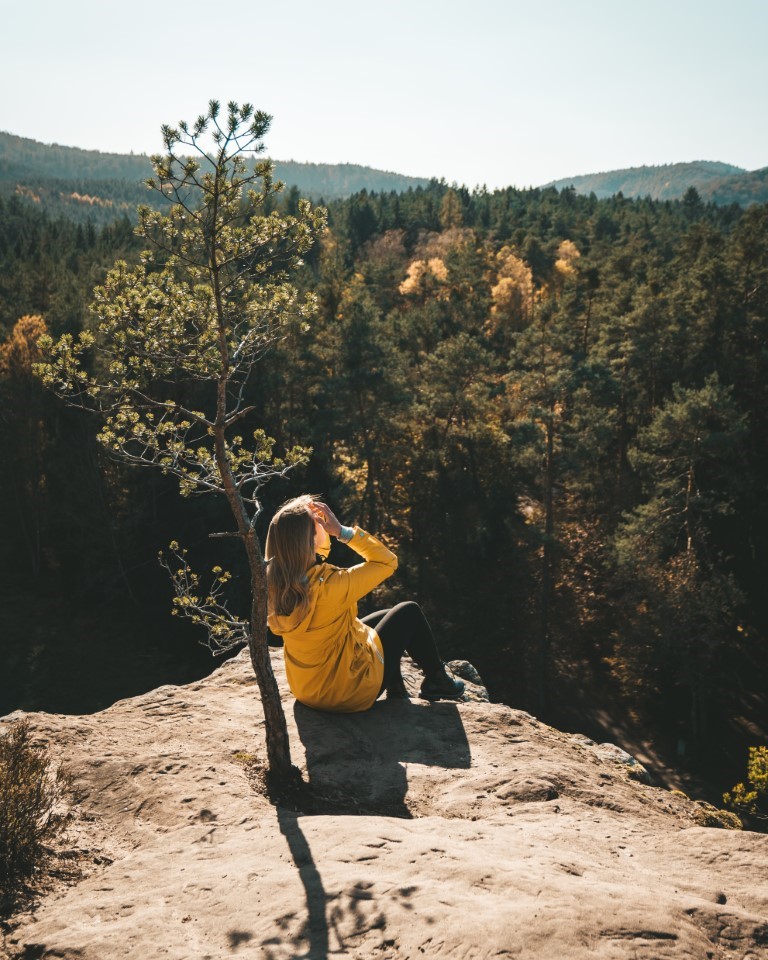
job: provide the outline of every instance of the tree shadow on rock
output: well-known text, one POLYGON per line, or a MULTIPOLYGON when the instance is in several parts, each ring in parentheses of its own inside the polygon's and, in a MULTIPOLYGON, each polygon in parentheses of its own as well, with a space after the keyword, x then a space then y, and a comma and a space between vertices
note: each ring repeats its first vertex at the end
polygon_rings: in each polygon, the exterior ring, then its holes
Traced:
MULTIPOLYGON (((386 950, 395 942, 386 938, 387 918, 372 890, 372 880, 361 879, 334 891, 327 891, 300 823, 302 813, 277 805, 278 821, 305 890, 306 912, 297 909, 275 919, 275 932, 261 943, 263 960, 326 960, 330 954, 357 956, 372 950, 379 951, 386 950)), ((412 890, 404 888, 395 894, 401 902, 411 896, 412 890)))
MULTIPOLYGON (((306 913, 295 911, 276 920, 275 934, 260 944, 265 960, 324 960, 332 953, 360 954, 364 950, 388 951, 396 941, 387 938, 387 919, 368 879, 359 880, 341 891, 327 891, 300 822, 303 817, 314 815, 365 815, 412 818, 407 802, 408 785, 405 764, 412 763, 460 769, 469 768, 471 760, 469 745, 457 705, 449 702, 432 704, 403 700, 379 700, 370 710, 355 714, 340 714, 309 709, 296 701, 293 714, 306 755, 308 780, 296 781, 293 788, 275 797, 278 821, 305 890, 306 913)), ((400 902, 408 899, 415 887, 403 887, 394 894, 400 902)))
POLYGON ((273 937, 261 944, 267 960, 276 960, 285 955, 285 949, 298 950, 307 942, 309 952, 300 954, 294 952, 288 955, 310 957, 314 960, 324 960, 328 956, 329 934, 326 906, 328 898, 318 869, 307 840, 300 826, 298 812, 279 805, 277 809, 279 827, 286 839, 293 860, 297 868, 305 891, 307 911, 306 919, 296 927, 295 914, 277 919, 278 929, 273 937))

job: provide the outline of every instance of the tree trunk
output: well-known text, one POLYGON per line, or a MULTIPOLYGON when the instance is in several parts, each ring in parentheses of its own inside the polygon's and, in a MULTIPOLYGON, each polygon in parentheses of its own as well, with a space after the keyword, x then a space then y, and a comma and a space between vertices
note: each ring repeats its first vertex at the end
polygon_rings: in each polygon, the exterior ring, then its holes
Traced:
POLYGON ((692 460, 689 464, 684 511, 686 538, 686 552, 690 553, 692 549, 692 544, 693 538, 692 533, 691 514, 690 505, 693 492, 694 482, 693 463, 692 460))
POLYGON ((367 518, 364 522, 368 530, 378 530, 379 526, 374 472, 375 468, 374 461, 374 455, 368 428, 366 424, 365 410, 362 398, 358 393, 357 404, 363 439, 363 446, 366 464, 366 482, 363 497, 363 505, 364 517, 367 505, 367 518))
POLYGON ((548 705, 548 693, 547 684, 549 645, 549 620, 551 593, 552 544, 554 527, 553 508, 554 458, 554 426, 551 416, 546 423, 546 453, 544 479, 545 532, 542 553, 542 575, 541 616, 537 663, 537 673, 539 708, 541 712, 546 712, 548 705))
MULTIPOLYGON (((265 730, 269 776, 276 785, 289 783, 292 773, 292 765, 287 727, 278 685, 272 669, 267 638, 267 606, 266 569, 257 535, 252 527, 241 495, 236 485, 226 453, 224 435, 223 416, 220 415, 214 428, 216 459, 227 497, 246 551, 251 575, 251 618, 249 636, 249 651, 261 697, 265 720, 265 730)), ((223 389, 220 384, 220 402, 223 396, 223 389)))
MULTIPOLYGON (((251 576, 252 604, 249 637, 249 650, 260 693, 264 715, 269 777, 276 786, 289 784, 292 768, 287 726, 277 683, 272 669, 267 638, 267 608, 266 569, 259 542, 247 512, 241 491, 234 478, 226 447, 227 395, 231 363, 226 334, 226 323, 222 297, 218 259, 218 239, 214 231, 211 241, 210 269, 218 324, 218 342, 221 360, 221 371, 217 384, 217 399, 216 416, 213 430, 215 457, 225 492, 247 554, 251 576)), ((217 224, 219 175, 217 168, 216 185, 212 202, 213 220, 217 224)))
POLYGON ((267 752, 269 772, 278 782, 285 784, 291 779, 292 767, 288 729, 277 682, 272 668, 267 637, 266 569, 256 537, 253 532, 251 547, 247 549, 251 567, 252 601, 249 647, 250 657, 259 688, 265 719, 267 752), (255 564, 251 562, 253 556, 256 560, 255 564))
POLYGON ((591 317, 592 305, 592 297, 591 293, 588 297, 586 314, 583 329, 582 349, 585 359, 588 355, 589 347, 589 338, 591 317))

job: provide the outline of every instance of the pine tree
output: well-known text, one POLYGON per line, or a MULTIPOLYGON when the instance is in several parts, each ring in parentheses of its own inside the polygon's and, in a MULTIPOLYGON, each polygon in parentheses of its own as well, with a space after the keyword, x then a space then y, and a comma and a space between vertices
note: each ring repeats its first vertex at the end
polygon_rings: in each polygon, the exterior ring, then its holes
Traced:
POLYGON ((326 223, 326 211, 299 198, 297 216, 263 215, 264 202, 284 184, 272 181, 273 161, 263 160, 250 169, 246 157, 264 150, 261 141, 272 116, 230 101, 224 116, 215 100, 195 123, 161 128, 166 154, 151 157, 155 175, 146 184, 171 202, 167 213, 141 206, 136 233, 150 245, 134 268, 119 260, 95 293, 91 309, 98 323, 75 337, 39 338, 47 359, 35 368, 46 384, 68 401, 102 413, 104 422, 97 439, 114 455, 131 464, 154 467, 179 478, 181 495, 214 493, 226 496, 237 529, 230 534, 241 540, 249 563, 252 601, 247 620, 229 611, 223 592, 230 575, 215 565, 211 586, 205 591, 177 542, 171 542, 172 558, 160 557, 173 579, 175 611, 205 627, 212 652, 221 653, 247 641, 264 708, 269 771, 279 782, 292 773, 287 728, 267 646, 265 564, 255 525, 261 512, 258 491, 271 478, 306 460, 306 451, 296 447, 279 459, 273 455, 274 442, 260 428, 252 429, 253 407, 245 405, 246 387, 261 357, 289 318, 305 324, 316 310, 316 298, 309 293, 302 304, 288 278, 326 223), (248 424, 251 439, 241 436, 248 424))
POLYGON ((708 701, 720 677, 721 655, 737 635, 737 611, 744 598, 728 568, 727 562, 713 542, 712 530, 718 519, 732 515, 735 496, 741 483, 746 419, 732 399, 731 390, 712 374, 700 389, 676 386, 672 397, 638 435, 629 457, 642 480, 648 498, 627 515, 617 529, 615 541, 617 564, 623 575, 628 598, 634 598, 644 615, 646 633, 655 636, 657 647, 649 656, 669 684, 680 683, 689 693, 691 732, 698 743, 705 733, 708 701))

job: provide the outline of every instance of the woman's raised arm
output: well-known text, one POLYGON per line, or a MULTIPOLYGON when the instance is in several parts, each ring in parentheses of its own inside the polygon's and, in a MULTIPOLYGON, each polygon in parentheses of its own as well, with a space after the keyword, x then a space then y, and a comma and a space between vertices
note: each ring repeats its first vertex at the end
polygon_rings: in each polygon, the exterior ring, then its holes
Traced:
POLYGON ((356 525, 353 529, 353 535, 347 545, 364 558, 364 562, 349 568, 335 568, 330 571, 326 581, 328 590, 333 601, 345 606, 358 601, 395 572, 398 564, 396 555, 379 540, 356 525))

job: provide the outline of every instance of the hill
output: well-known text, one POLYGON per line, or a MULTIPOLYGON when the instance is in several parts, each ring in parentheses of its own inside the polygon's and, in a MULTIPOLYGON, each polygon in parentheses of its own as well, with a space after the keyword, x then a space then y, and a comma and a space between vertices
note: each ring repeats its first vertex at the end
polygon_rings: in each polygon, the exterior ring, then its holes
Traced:
POLYGON ((768 166, 761 169, 731 176, 712 181, 702 187, 699 191, 703 200, 712 201, 720 205, 736 203, 746 207, 754 203, 763 203, 768 202, 768 166))
MULTIPOLYGON (((16 193, 44 207, 55 215, 60 213, 75 219, 108 220, 124 213, 132 217, 138 203, 148 203, 156 198, 149 194, 142 181, 153 174, 148 155, 122 155, 44 143, 0 131, 0 191, 6 195, 16 193)), ((275 160, 275 178, 284 181, 287 190, 294 186, 301 195, 317 201, 343 198, 365 189, 369 192, 403 191, 429 184, 429 179, 406 176, 355 164, 323 164, 275 160)))
POLYGON ((147 155, 121 155, 52 144, 44 144, 35 140, 0 131, 0 182, 48 179, 59 180, 75 179, 82 180, 126 180, 138 182, 151 175, 152 169, 147 155))
POLYGON ((696 161, 658 166, 643 166, 560 179, 544 185, 561 189, 571 186, 579 193, 586 195, 593 193, 599 198, 608 198, 620 192, 626 197, 639 198, 648 196, 656 200, 672 200, 681 198, 689 187, 694 186, 704 199, 723 205, 737 203, 746 204, 768 202, 768 168, 751 172, 729 164, 709 161, 696 161))
MULTIPOLYGON (((768 855, 768 836, 719 828, 721 815, 676 793, 649 785, 644 769, 617 748, 559 732, 521 711, 482 701, 482 688, 467 683, 476 699, 458 703, 384 699, 362 714, 342 715, 311 711, 294 702, 287 688, 281 649, 270 651, 286 711, 294 758, 313 791, 274 806, 262 792, 258 770, 264 759, 263 717, 247 650, 242 651, 201 682, 157 689, 86 717, 28 713, 38 743, 46 744, 74 775, 77 794, 64 860, 82 864, 82 878, 59 881, 35 907, 2 927, 6 957, 82 960, 256 956, 270 960, 337 955, 363 960, 405 960, 418 957, 598 960, 630 956, 644 960, 757 957, 768 943, 768 888, 760 881, 768 855)), ((416 670, 405 665, 406 684, 417 690, 416 670)))

